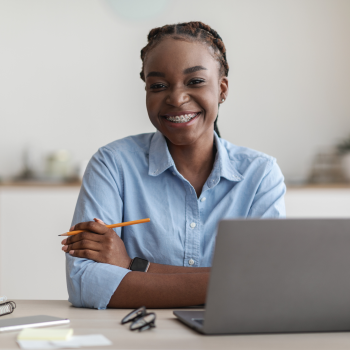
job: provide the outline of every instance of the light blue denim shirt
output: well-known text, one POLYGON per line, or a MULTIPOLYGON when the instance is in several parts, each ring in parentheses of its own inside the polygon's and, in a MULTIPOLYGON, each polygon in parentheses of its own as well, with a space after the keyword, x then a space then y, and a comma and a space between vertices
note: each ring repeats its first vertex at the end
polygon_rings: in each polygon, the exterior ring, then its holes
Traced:
MULTIPOLYGON (((72 224, 89 221, 96 217, 109 224, 146 218, 150 218, 152 222, 116 229, 116 233, 121 237, 131 258, 140 257, 156 263, 180 266, 207 267, 211 265, 218 221, 224 218, 279 218, 285 216, 284 196, 285 192, 284 178, 274 158, 253 150, 236 146, 220 138, 214 133, 217 151, 213 169, 203 188, 199 199, 191 184, 179 173, 169 152, 165 137, 159 132, 128 137, 111 143, 100 149, 91 159, 85 173, 72 224)), ((73 257, 66 253, 67 283, 70 301, 74 306, 105 309, 116 289, 129 270, 116 266, 73 257)))

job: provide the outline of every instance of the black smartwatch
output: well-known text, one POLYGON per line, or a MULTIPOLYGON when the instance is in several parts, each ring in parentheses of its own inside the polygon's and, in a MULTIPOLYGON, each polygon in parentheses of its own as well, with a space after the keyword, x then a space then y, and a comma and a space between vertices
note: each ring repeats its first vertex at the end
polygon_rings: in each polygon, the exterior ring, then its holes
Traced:
POLYGON ((147 272, 148 268, 149 268, 150 262, 144 259, 137 257, 135 257, 131 262, 129 268, 129 270, 133 271, 146 272, 147 272))

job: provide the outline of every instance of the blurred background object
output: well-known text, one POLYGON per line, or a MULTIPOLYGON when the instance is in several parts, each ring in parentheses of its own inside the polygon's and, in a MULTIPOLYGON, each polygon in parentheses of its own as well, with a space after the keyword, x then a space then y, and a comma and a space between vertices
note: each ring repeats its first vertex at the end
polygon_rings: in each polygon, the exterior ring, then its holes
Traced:
POLYGON ((71 154, 66 150, 58 150, 48 155, 46 161, 46 175, 48 179, 53 180, 63 181, 69 179, 72 175, 71 154))
POLYGON ((22 161, 23 167, 20 172, 17 176, 15 176, 14 180, 21 181, 29 181, 34 179, 36 175, 34 169, 30 155, 30 148, 26 147, 23 151, 22 156, 22 161))
POLYGON ((328 184, 345 183, 347 180, 346 176, 345 176, 342 164, 342 159, 338 153, 334 150, 331 150, 327 153, 319 153, 316 155, 312 166, 311 173, 309 180, 309 183, 328 184))
POLYGON ((349 183, 350 181, 350 152, 349 152, 342 156, 343 164, 343 170, 346 178, 349 183))
POLYGON ((342 158, 343 171, 345 176, 348 182, 349 181, 350 183, 350 135, 349 137, 341 142, 338 146, 338 151, 342 158))
POLYGON ((40 164, 34 161, 35 156, 31 148, 26 147, 23 151, 22 160, 22 168, 18 174, 11 179, 16 183, 30 183, 34 184, 43 183, 62 183, 75 181, 76 182, 80 180, 80 169, 76 169, 73 164, 71 153, 67 150, 57 150, 45 155, 44 164, 40 164))

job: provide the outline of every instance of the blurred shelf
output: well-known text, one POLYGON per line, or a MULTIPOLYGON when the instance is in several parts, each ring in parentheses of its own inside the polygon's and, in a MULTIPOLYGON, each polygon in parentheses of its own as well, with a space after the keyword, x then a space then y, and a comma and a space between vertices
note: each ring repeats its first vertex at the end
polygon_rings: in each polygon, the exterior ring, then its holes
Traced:
POLYGON ((294 184, 288 184, 286 185, 288 190, 292 190, 297 189, 295 190, 310 189, 318 189, 316 190, 325 189, 350 189, 350 183, 326 183, 322 184, 302 184, 298 185, 294 184))

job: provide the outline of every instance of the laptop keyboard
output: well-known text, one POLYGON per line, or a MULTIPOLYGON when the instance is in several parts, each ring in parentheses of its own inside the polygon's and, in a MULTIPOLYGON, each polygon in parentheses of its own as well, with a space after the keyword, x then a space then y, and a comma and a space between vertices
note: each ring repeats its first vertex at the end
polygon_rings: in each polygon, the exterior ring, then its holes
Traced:
POLYGON ((199 319, 193 318, 192 320, 202 325, 203 325, 204 321, 204 319, 203 318, 199 319))

